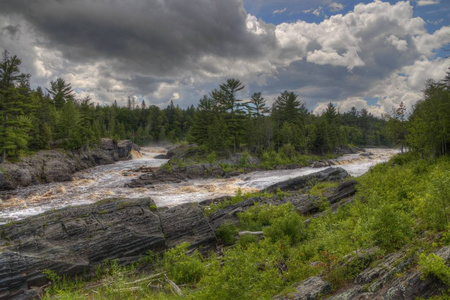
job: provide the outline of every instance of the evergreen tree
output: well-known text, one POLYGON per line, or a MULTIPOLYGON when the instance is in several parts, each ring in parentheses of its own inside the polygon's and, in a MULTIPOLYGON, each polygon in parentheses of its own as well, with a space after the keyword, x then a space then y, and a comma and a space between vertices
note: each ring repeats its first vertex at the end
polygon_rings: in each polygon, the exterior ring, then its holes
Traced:
POLYGON ((70 83, 66 83, 63 78, 59 78, 55 81, 51 81, 51 88, 47 90, 53 98, 53 102, 54 106, 58 109, 62 108, 66 102, 75 100, 74 99, 74 93, 70 83))
POLYGON ((25 115, 26 111, 31 109, 29 90, 29 79, 30 75, 21 73, 19 67, 22 61, 16 56, 10 57, 8 52, 4 50, 0 70, 0 109, 1 115, 0 148, 2 152, 1 159, 1 163, 5 163, 7 151, 11 157, 17 157, 20 153, 20 151, 26 149, 29 138, 28 132, 31 126, 31 119, 25 115))
POLYGON ((249 115, 256 117, 259 117, 269 113, 270 111, 268 107, 266 105, 266 100, 262 97, 260 92, 258 93, 254 93, 251 97, 250 102, 249 100, 248 107, 249 115))

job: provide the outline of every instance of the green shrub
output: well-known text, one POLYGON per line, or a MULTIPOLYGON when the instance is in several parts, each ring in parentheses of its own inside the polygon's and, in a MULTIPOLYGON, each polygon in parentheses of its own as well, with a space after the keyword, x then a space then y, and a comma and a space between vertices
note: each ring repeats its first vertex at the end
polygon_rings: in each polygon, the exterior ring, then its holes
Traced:
POLYGON ((255 235, 251 234, 247 234, 240 236, 238 240, 238 245, 242 247, 244 249, 249 248, 247 247, 251 244, 257 243, 259 239, 259 237, 255 235))
POLYGON ((424 280, 429 274, 433 275, 437 278, 442 282, 448 286, 450 286, 450 267, 447 266, 443 258, 433 253, 426 255, 422 253, 419 258, 419 265, 421 268, 421 279, 424 280))
POLYGON ((394 205, 384 204, 374 211, 374 217, 372 223, 372 237, 375 243, 384 249, 391 250, 399 249, 408 242, 409 242, 414 235, 414 218, 394 205))
POLYGON ((186 252, 188 251, 189 245, 188 243, 182 243, 176 247, 167 251, 164 255, 164 269, 166 270, 169 277, 171 279, 178 284, 195 283, 199 281, 206 271, 205 266, 202 261, 202 257, 200 253, 196 251, 191 255, 187 255, 186 252))
POLYGON ((259 231, 263 229, 263 227, 271 225, 276 219, 283 217, 292 213, 296 213, 294 206, 290 203, 285 204, 277 206, 269 205, 255 205, 251 207, 246 211, 238 214, 239 218, 241 222, 241 227, 246 230, 259 231))
POLYGON ((428 227, 437 230, 444 230, 450 221, 450 165, 444 165, 449 168, 436 168, 434 172, 431 175, 430 183, 423 203, 424 207, 422 216, 428 227))
POLYGON ((287 237, 291 244, 295 244, 305 239, 306 236, 305 227, 303 224, 303 218, 297 213, 294 211, 273 220, 271 226, 264 228, 264 232, 266 237, 274 241, 286 240, 287 237))
POLYGON ((217 158, 216 152, 214 151, 211 152, 211 153, 207 155, 207 161, 212 164, 212 163, 216 162, 217 158))
POLYGON ((239 231, 237 227, 230 224, 223 224, 217 229, 216 234, 217 237, 220 242, 230 245, 235 243, 236 237, 236 236, 239 231))

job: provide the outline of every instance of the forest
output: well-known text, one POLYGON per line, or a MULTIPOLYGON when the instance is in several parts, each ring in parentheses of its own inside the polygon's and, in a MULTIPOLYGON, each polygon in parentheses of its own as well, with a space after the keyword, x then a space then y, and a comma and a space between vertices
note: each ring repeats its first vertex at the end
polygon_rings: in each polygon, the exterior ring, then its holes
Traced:
MULTIPOLYGON (((139 102, 133 97, 128 97, 127 106, 119 106, 116 100, 112 105, 100 104, 89 97, 77 98, 70 83, 61 78, 51 81, 49 87, 30 88, 30 75, 20 71, 21 60, 4 50, 0 70, 0 149, 3 161, 12 160, 39 150, 55 148, 74 149, 99 143, 100 138, 129 139, 140 145, 161 142, 175 143, 184 141, 202 146, 205 150, 220 152, 224 154, 246 150, 260 156, 266 151, 275 151, 318 154, 332 153, 343 147, 354 146, 374 146, 403 145, 407 126, 419 135, 421 125, 408 125, 407 112, 402 104, 392 112, 381 117, 374 116, 365 109, 358 110, 353 107, 350 111, 341 112, 330 102, 320 116, 309 111, 298 95, 291 91, 282 91, 270 107, 261 92, 254 92, 248 100, 240 99, 239 94, 244 88, 244 84, 237 79, 229 79, 200 100, 196 108, 192 105, 182 109, 171 100, 169 105, 165 108, 147 104, 145 100, 139 102)), ((437 97, 442 89, 439 84, 430 82, 425 97, 437 97)), ((423 147, 416 143, 411 143, 412 147, 423 147)), ((420 122, 420 118, 412 118, 415 122, 420 122)), ((432 126, 433 130, 440 127, 432 126)))

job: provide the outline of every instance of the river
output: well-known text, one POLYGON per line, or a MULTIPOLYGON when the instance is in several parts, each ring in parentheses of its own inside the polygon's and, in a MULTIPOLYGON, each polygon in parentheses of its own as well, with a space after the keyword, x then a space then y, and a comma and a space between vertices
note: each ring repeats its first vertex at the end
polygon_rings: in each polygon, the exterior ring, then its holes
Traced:
MULTIPOLYGON (((227 179, 207 179, 195 180, 174 184, 162 184, 140 188, 125 188, 124 184, 143 174, 139 169, 143 167, 158 167, 168 161, 163 159, 155 159, 155 156, 165 152, 166 148, 158 147, 145 147, 141 149, 142 158, 125 161, 121 161, 111 165, 104 165, 85 170, 74 174, 74 180, 69 182, 44 184, 21 188, 13 192, 0 192, 0 224, 21 219, 53 209, 76 205, 89 204, 105 198, 134 198, 151 197, 159 207, 172 206, 188 202, 196 202, 217 197, 235 195, 239 188, 244 192, 255 191, 262 189, 270 185, 287 179, 320 171, 326 168, 313 168, 307 167, 289 170, 258 171, 227 179)), ((345 155, 334 160, 336 166, 342 167, 352 176, 359 176, 365 173, 375 164, 389 160, 399 150, 391 149, 366 149, 366 154, 362 153, 345 155)))

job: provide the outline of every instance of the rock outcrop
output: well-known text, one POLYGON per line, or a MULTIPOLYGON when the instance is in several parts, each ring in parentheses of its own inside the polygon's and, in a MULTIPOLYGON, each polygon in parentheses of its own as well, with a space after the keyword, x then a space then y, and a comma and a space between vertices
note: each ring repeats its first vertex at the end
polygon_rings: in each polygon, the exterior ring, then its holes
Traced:
POLYGON ((276 300, 314 300, 321 299, 322 296, 327 293, 331 290, 331 284, 323 280, 320 276, 315 276, 307 279, 297 286, 295 287, 296 291, 291 293, 286 296, 277 296, 272 299, 276 300))
POLYGON ((289 191, 298 190, 308 186, 311 186, 319 182, 326 181, 336 181, 344 179, 348 177, 348 173, 344 169, 337 167, 339 168, 328 168, 324 170, 304 176, 301 176, 294 178, 281 182, 274 184, 264 189, 265 191, 270 192, 275 192, 279 189, 282 191, 289 191))
POLYGON ((17 163, 4 163, 0 172, 0 190, 12 190, 21 186, 26 186, 43 183, 69 181, 72 179, 72 174, 78 171, 98 165, 109 164, 122 159, 128 159, 133 145, 131 141, 121 141, 118 143, 110 139, 102 139, 100 145, 89 148, 84 146, 82 149, 72 151, 66 150, 44 150, 23 159, 17 163))
POLYGON ((219 164, 196 164, 195 165, 183 166, 176 166, 169 170, 162 168, 158 169, 153 172, 144 174, 125 185, 132 188, 133 188, 162 183, 177 183, 191 179, 221 177, 225 176, 225 173, 219 164))
POLYGON ((187 204, 172 208, 157 210, 153 200, 147 199, 109 199, 90 205, 70 207, 0 226, 0 299, 10 299, 29 291, 31 287, 45 285, 48 280, 42 270, 49 269, 60 275, 64 274, 68 277, 92 273, 97 265, 101 264, 106 259, 117 259, 120 263, 125 264, 136 260, 148 251, 160 252, 183 242, 190 242, 192 247, 201 247, 206 251, 216 244, 216 237, 199 204, 187 204))

